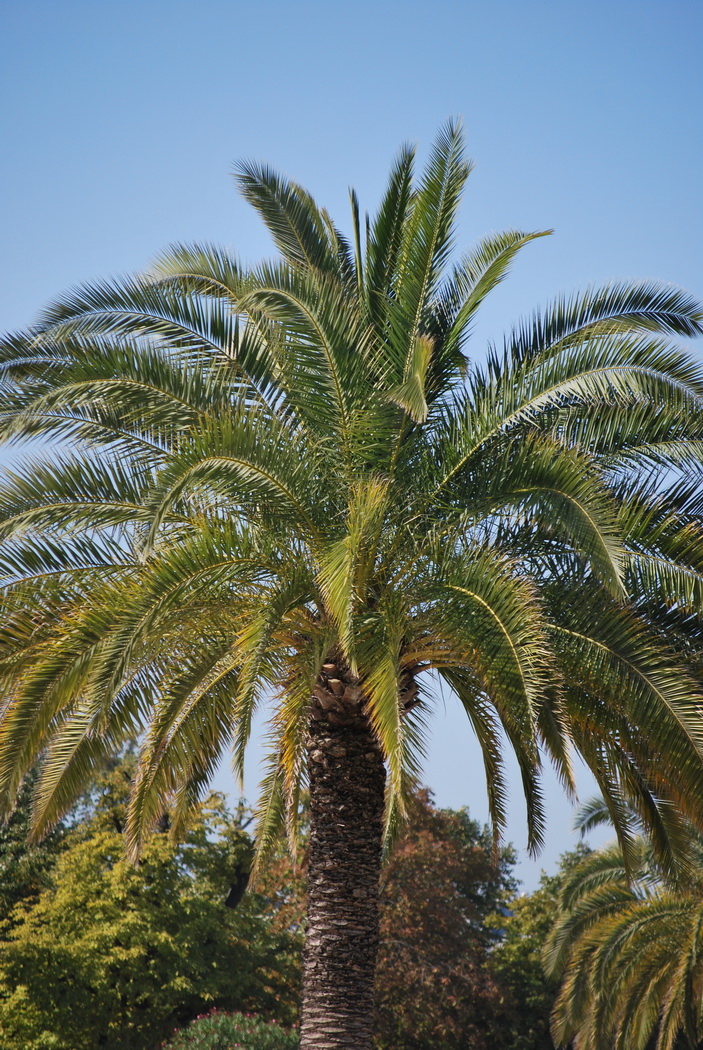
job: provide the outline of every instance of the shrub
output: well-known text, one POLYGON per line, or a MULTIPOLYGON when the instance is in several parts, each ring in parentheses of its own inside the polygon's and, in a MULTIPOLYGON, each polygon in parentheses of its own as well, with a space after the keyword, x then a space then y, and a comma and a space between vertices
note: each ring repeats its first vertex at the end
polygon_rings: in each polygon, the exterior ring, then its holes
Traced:
POLYGON ((247 1050, 297 1050, 299 1043, 297 1032, 287 1030, 276 1022, 266 1022, 256 1016, 237 1013, 225 1013, 214 1010, 209 1014, 198 1018, 186 1028, 177 1032, 167 1043, 163 1044, 164 1050, 234 1050, 237 1046, 247 1050))

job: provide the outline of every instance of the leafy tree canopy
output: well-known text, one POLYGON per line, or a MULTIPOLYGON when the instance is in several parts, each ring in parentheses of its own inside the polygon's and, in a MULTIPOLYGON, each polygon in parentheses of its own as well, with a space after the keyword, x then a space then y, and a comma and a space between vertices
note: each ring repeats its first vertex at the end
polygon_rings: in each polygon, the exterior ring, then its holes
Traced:
POLYGON ((0 822, 0 921, 9 922, 12 910, 19 902, 32 903, 50 883, 50 873, 56 860, 66 845, 67 823, 61 822, 39 843, 28 844, 31 819, 31 800, 37 774, 33 771, 25 780, 20 791, 14 811, 6 822, 0 822))
POLYGON ((101 758, 138 734, 142 745, 126 828, 134 856, 166 808, 181 828, 226 748, 240 769, 255 707, 277 694, 258 843, 265 848, 287 816, 292 840, 299 793, 306 780, 311 719, 362 719, 381 748, 389 773, 387 826, 396 828, 417 783, 432 692, 422 684, 438 678, 464 709, 483 751, 492 819, 497 830, 506 824, 505 740, 520 762, 532 847, 542 840, 544 820, 539 774, 546 753, 570 785, 569 747, 578 748, 616 810, 630 796, 670 862, 677 844, 673 802, 695 820, 703 809, 702 658, 703 533, 699 492, 703 439, 703 370, 674 341, 703 332, 701 306, 685 291, 651 282, 616 282, 552 301, 471 362, 466 354, 477 311, 524 247, 547 232, 511 230, 485 238, 452 263, 457 210, 470 171, 460 127, 451 121, 439 133, 424 171, 416 178, 414 149, 400 151, 377 213, 365 225, 354 193, 350 240, 303 188, 254 163, 239 167, 238 185, 269 228, 279 257, 246 270, 230 252, 211 245, 175 245, 148 274, 75 288, 50 306, 31 329, 0 342, 4 407, 0 440, 36 438, 61 445, 31 458, 0 484, 0 577, 3 583, 0 673, 7 698, 0 727, 0 808, 11 809, 22 776, 43 755, 33 814, 37 834, 53 825, 85 788, 101 758))
POLYGON ((459 1050, 469 1045, 479 1050, 491 1048, 488 1027, 500 1004, 500 989, 489 968, 489 950, 499 933, 487 925, 488 917, 507 902, 516 889, 511 873, 515 857, 510 847, 495 855, 489 830, 471 819, 468 812, 436 809, 425 794, 416 800, 411 821, 392 852, 384 875, 381 902, 381 942, 377 980, 377 1045, 380 1050, 459 1050))
POLYGON ((142 1050, 155 1045, 172 1030, 213 1005, 229 1009, 254 1009, 292 1020, 297 989, 287 935, 273 931, 261 899, 254 894, 239 902, 251 860, 251 842, 240 823, 229 815, 220 797, 214 795, 200 807, 198 818, 183 843, 175 847, 164 834, 156 834, 137 869, 125 859, 120 825, 123 821, 129 775, 120 764, 101 782, 90 804, 91 816, 73 829, 50 872, 49 885, 21 899, 0 928, 0 1040, 3 1050, 142 1050))
POLYGON ((492 1045, 508 1050, 554 1050, 550 1032, 550 1017, 559 987, 558 980, 545 974, 543 959, 544 945, 552 930, 559 907, 561 889, 572 871, 589 852, 586 847, 580 846, 575 850, 564 854, 561 858, 558 872, 551 874, 543 873, 537 890, 528 895, 524 894, 512 897, 506 911, 494 917, 492 921, 501 925, 501 935, 491 953, 490 968, 492 976, 500 989, 501 999, 500 1006, 491 1022, 492 1045))

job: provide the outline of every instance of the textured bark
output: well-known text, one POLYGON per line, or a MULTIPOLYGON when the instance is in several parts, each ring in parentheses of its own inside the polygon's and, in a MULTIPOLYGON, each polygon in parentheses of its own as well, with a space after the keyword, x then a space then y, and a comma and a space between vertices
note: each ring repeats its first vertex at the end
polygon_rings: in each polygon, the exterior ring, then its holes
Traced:
POLYGON ((373 993, 379 929, 378 906, 385 776, 381 752, 363 712, 363 701, 358 684, 327 664, 328 673, 316 691, 308 745, 311 820, 308 871, 307 931, 304 960, 301 1050, 371 1050, 373 1029, 373 993))

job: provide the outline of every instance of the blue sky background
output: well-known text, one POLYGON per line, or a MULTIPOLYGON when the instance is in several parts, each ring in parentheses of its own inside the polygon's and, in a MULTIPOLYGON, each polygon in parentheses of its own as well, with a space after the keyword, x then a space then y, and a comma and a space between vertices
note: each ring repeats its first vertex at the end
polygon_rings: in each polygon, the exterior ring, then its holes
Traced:
MULTIPOLYGON (((473 353, 480 357, 487 340, 554 294, 615 277, 655 277, 678 284, 703 298, 703 126, 701 122, 703 7, 698 0, 589 0, 461 2, 292 2, 80 0, 0 0, 0 330, 21 327, 51 298, 75 283, 143 267, 164 245, 177 240, 210 240, 227 244, 251 262, 271 249, 254 213, 237 197, 229 174, 237 158, 262 159, 304 184, 347 227, 349 184, 371 211, 378 201, 391 160, 402 141, 416 141, 423 156, 439 125, 451 115, 463 117, 470 151, 476 162, 461 217, 459 246, 502 227, 555 228, 555 236, 528 246, 510 278, 492 297, 475 332, 473 353)), ((475 816, 487 815, 479 755, 455 710, 440 700, 426 776, 441 805, 468 805, 475 816)), ((536 863, 523 860, 520 870, 527 889, 571 842, 571 813, 555 782, 547 780, 551 818, 546 850, 536 863)), ((524 823, 516 781, 509 837, 524 847, 524 823)), ((246 788, 253 797, 257 780, 255 751, 246 788)))

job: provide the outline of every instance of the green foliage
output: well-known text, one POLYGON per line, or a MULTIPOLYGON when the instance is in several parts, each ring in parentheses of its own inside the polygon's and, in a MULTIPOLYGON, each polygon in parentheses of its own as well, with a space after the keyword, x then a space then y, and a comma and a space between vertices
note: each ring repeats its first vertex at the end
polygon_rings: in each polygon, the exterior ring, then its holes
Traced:
POLYGON ((8 922, 15 906, 22 901, 25 905, 35 901, 43 889, 49 885, 51 872, 56 860, 65 846, 67 828, 63 823, 58 826, 40 843, 28 844, 31 818, 31 797, 37 775, 33 772, 25 781, 18 796, 15 808, 8 821, 0 824, 0 922, 8 922))
POLYGON ((182 845, 174 846, 165 834, 155 834, 137 869, 125 859, 123 841, 117 829, 124 819, 126 792, 124 770, 118 767, 94 796, 91 820, 75 828, 51 871, 50 882, 37 896, 22 899, 0 929, 0 1043, 4 1050, 90 1050, 99 1045, 111 1050, 141 1050, 213 1004, 225 1008, 252 1008, 290 1020, 294 1017, 295 967, 286 933, 275 932, 263 913, 264 901, 252 894, 234 908, 224 905, 245 881, 251 858, 251 841, 216 796, 200 808, 196 821, 182 845))
POLYGON ((588 852, 583 846, 562 856, 559 871, 553 875, 542 874, 538 889, 531 894, 514 896, 502 912, 490 918, 490 923, 501 926, 501 937, 491 951, 490 971, 500 990, 500 1004, 491 1020, 490 1029, 492 1044, 508 1050, 553 1050, 550 1028, 550 1017, 558 991, 558 981, 545 975, 543 960, 544 945, 553 927, 558 909, 561 889, 570 872, 588 852))
POLYGON ((200 1017, 163 1044, 164 1050, 233 1050, 237 1047, 245 1047, 249 1050, 297 1050, 299 1043, 297 1034, 285 1029, 275 1022, 265 1022, 256 1016, 214 1011, 206 1016, 200 1017))

